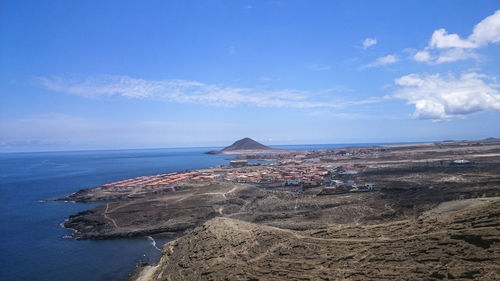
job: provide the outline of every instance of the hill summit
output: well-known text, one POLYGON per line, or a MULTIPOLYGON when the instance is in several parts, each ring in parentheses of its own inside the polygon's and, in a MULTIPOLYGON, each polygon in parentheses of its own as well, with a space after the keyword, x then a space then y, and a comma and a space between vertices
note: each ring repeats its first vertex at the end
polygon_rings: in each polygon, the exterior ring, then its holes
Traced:
POLYGON ((210 151, 206 153, 210 154, 247 154, 271 152, 278 151, 278 150, 267 146, 260 143, 250 138, 246 137, 235 142, 231 145, 226 147, 219 151, 210 151))
POLYGON ((231 145, 221 150, 223 152, 233 151, 238 150, 269 150, 273 149, 260 143, 250 138, 246 137, 244 138, 239 140, 235 142, 231 145))

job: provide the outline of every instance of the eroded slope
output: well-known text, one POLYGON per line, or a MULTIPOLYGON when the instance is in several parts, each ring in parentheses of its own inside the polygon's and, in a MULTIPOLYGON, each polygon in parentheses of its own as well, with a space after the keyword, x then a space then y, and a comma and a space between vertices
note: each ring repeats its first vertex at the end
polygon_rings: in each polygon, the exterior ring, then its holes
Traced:
POLYGON ((215 218, 196 228, 188 234, 166 245, 163 252, 163 257, 157 266, 141 273, 141 280, 337 280, 341 279, 368 280, 382 279, 387 280, 402 279, 407 280, 460 279, 497 280, 500 269, 500 199, 475 199, 482 200, 481 204, 468 204, 469 208, 463 210, 443 213, 422 218, 364 226, 336 226, 306 231, 297 231, 284 229, 227 218, 215 218))

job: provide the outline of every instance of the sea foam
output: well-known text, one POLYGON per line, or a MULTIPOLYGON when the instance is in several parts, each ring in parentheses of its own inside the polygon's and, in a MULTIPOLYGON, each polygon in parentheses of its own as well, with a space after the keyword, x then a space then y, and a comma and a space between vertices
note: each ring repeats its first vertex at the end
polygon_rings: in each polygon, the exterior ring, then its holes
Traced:
POLYGON ((147 236, 147 238, 150 242, 152 246, 156 249, 161 252, 161 249, 156 246, 156 242, 154 238, 150 236, 147 236))

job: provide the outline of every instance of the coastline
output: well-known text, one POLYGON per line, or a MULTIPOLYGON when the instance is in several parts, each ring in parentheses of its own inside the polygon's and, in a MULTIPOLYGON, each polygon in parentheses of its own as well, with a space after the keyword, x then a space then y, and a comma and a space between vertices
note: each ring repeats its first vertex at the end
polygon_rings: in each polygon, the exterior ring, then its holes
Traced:
MULTIPOLYGON (((333 164, 348 167, 353 165, 372 169, 378 167, 392 166, 413 169, 406 164, 407 154, 413 155, 410 166, 443 165, 443 161, 449 162, 449 151, 461 151, 467 148, 471 141, 456 144, 434 144, 430 143, 411 145, 371 146, 295 152, 291 151, 273 156, 274 163, 245 164, 234 167, 225 166, 218 168, 185 171, 147 177, 143 176, 103 185, 98 187, 82 189, 58 200, 82 202, 109 202, 105 204, 70 216, 68 221, 64 221, 64 226, 74 230, 73 237, 80 239, 101 239, 140 236, 162 233, 168 233, 172 236, 177 236, 215 215, 223 215, 218 206, 228 204, 225 194, 222 198, 217 194, 223 194, 232 190, 234 185, 255 195, 263 191, 279 190, 273 181, 282 187, 285 178, 296 170, 303 173, 300 169, 314 169, 302 175, 311 177, 299 186, 305 194, 316 195, 324 195, 322 186, 327 187, 326 180, 336 177, 345 182, 350 178, 355 180, 358 176, 347 177, 342 174, 342 169, 335 172, 330 168, 333 164), (162 218, 170 221, 167 225, 156 223, 152 225, 128 215, 122 211, 115 214, 115 210, 121 209, 122 202, 128 202, 124 205, 149 211, 148 203, 156 198, 162 198, 173 208, 195 208, 206 195, 210 195, 207 207, 204 211, 196 210, 201 218, 194 220, 179 213, 162 218), (116 221, 124 220, 124 214, 129 218, 117 225, 116 221), (93 230, 89 231, 88 225, 96 224, 93 230), (274 174, 265 175, 268 170, 274 174), (207 193, 201 190, 214 190, 207 193), (232 175, 239 172, 240 176, 232 175), (135 221, 135 226, 129 221, 135 221)), ((349 193, 350 189, 337 189, 336 194, 349 193)), ((270 155, 260 155, 264 159, 270 155)), ((327 194, 331 193, 332 189, 327 189, 327 194)), ((391 182, 379 185, 383 187, 391 182)), ((465 152, 451 152, 456 154, 465 152)))
MULTIPOLYGON (((119 237, 142 236, 162 232, 182 222, 182 228, 176 233, 180 238, 190 234, 195 229, 219 217, 228 218, 294 231, 318 230, 326 224, 347 225, 355 223, 381 223, 385 221, 406 219, 429 210, 437 205, 460 197, 471 198, 483 195, 489 197, 498 193, 498 187, 482 181, 498 171, 499 153, 489 153, 497 150, 497 144, 472 142, 406 144, 402 145, 356 147, 282 153, 275 156, 279 158, 275 164, 246 165, 242 167, 223 167, 188 171, 160 176, 156 181, 170 183, 149 188, 149 177, 139 177, 124 183, 111 184, 72 194, 81 196, 85 201, 98 202, 102 198, 108 200, 116 193, 116 197, 109 203, 77 215, 76 220, 86 222, 95 221, 95 226, 84 223, 76 227, 87 231, 91 225, 94 232, 83 233, 81 239, 107 239, 119 237), (345 182, 349 179, 353 179, 362 185, 367 182, 375 183, 377 189, 371 192, 360 192, 354 189, 335 190, 323 185, 307 187, 301 186, 302 192, 291 194, 271 186, 266 190, 250 179, 256 175, 290 173, 298 169, 311 170, 313 175, 325 173, 345 182), (459 177, 455 176, 451 178, 441 173, 460 173, 469 168, 482 172, 470 184, 485 185, 477 191, 469 191, 459 177), (406 187, 401 187, 401 174, 421 173, 420 178, 404 177, 406 187), (453 160, 468 159, 473 163, 468 166, 453 165, 453 160), (173 211, 182 209, 184 214, 194 214, 196 221, 173 211), (433 184, 433 189, 423 189, 420 180, 433 184), (138 221, 134 214, 139 209, 146 219, 138 221), (168 224, 151 224, 148 217, 160 222, 168 221, 168 224), (450 178, 456 181, 454 190, 449 190, 450 178), (415 205, 407 206, 409 201, 415 205), (265 213, 258 208, 265 208, 265 213), (240 175, 233 178, 229 175, 240 175), (309 215, 313 209, 314 215, 309 215)), ((136 280, 150 280, 158 267, 150 265, 142 267, 139 274, 132 274, 136 280)))
POLYGON ((155 266, 151 265, 142 265, 140 264, 132 271, 127 279, 127 281, 147 281, 151 280, 151 278, 154 272, 155 268, 155 266))

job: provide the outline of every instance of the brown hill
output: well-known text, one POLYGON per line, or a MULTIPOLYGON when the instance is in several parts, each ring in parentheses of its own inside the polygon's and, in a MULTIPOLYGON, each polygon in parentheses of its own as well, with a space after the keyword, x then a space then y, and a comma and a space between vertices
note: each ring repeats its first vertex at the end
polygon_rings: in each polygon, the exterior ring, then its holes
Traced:
POLYGON ((212 151, 206 152, 209 154, 251 154, 256 153, 277 152, 281 150, 271 148, 256 141, 250 138, 246 137, 235 142, 231 145, 226 147, 219 151, 212 151))
POLYGON ((260 143, 250 138, 246 137, 235 142, 231 145, 221 150, 221 151, 225 152, 239 150, 271 150, 273 149, 260 143))

